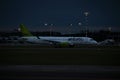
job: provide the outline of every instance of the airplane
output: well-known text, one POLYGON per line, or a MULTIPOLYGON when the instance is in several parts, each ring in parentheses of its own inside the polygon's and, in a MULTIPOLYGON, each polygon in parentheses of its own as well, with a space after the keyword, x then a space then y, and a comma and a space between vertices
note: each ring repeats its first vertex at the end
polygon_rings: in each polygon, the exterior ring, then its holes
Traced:
POLYGON ((21 40, 26 42, 40 44, 51 44, 57 46, 55 45, 60 45, 75 46, 77 44, 95 44, 99 43, 92 38, 88 37, 63 37, 49 36, 33 36, 27 28, 22 24, 20 24, 20 26, 18 30, 23 34, 23 37, 21 37, 21 40))

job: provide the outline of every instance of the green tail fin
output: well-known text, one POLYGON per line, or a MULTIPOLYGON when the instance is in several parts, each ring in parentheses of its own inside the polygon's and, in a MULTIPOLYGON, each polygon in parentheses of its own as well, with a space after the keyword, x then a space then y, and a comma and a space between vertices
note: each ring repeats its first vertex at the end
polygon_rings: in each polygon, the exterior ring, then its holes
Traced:
POLYGON ((20 24, 20 29, 19 27, 20 32, 24 35, 22 36, 33 36, 27 28, 22 24, 20 24))

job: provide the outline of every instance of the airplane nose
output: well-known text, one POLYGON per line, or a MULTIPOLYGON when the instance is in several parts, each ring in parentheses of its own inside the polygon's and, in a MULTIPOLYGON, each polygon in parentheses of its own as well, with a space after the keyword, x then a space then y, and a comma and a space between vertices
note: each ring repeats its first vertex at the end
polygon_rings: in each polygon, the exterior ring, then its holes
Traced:
POLYGON ((97 44, 97 41, 93 41, 93 44, 97 44))

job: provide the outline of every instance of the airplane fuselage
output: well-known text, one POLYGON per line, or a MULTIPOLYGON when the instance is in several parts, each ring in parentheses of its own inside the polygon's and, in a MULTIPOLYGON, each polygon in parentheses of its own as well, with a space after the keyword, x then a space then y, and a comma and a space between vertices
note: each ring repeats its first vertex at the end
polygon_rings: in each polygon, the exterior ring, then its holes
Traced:
POLYGON ((34 36, 30 37, 22 37, 22 39, 28 42, 35 43, 50 43, 48 44, 55 43, 67 43, 71 45, 78 44, 97 44, 97 41, 93 40, 92 38, 86 37, 52 37, 48 36, 42 37, 43 36, 35 37, 37 36, 34 36))

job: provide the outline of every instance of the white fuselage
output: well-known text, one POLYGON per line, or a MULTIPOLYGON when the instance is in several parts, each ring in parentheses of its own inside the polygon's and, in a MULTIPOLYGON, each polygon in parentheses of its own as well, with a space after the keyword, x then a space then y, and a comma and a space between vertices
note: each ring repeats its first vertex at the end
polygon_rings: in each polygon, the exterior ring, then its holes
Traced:
POLYGON ((33 36, 29 37, 22 37, 23 40, 28 42, 35 43, 49 43, 47 44, 56 43, 67 43, 71 45, 78 44, 97 44, 97 41, 93 40, 92 38, 86 37, 49 37, 51 36, 47 37, 49 36, 44 37, 40 36, 39 37, 33 36))

